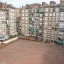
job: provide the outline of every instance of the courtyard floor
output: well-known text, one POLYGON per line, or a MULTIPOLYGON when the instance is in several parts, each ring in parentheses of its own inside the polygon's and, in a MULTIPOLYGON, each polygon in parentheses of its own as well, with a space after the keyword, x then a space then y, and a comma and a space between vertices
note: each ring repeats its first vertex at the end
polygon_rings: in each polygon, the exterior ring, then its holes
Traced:
POLYGON ((4 46, 0 48, 0 64, 64 64, 64 45, 60 45, 49 43, 45 43, 32 41, 24 40, 20 39, 16 41, 4 47, 4 46))

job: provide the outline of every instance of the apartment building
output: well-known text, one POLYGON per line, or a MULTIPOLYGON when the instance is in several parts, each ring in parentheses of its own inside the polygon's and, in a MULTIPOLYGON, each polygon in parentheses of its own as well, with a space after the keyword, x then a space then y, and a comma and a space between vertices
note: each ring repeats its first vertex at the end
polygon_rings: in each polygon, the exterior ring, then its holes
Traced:
POLYGON ((42 1, 42 5, 38 4, 30 4, 32 5, 27 4, 24 9, 22 7, 22 11, 21 14, 22 12, 21 16, 22 14, 21 19, 22 17, 21 24, 21 32, 26 35, 25 31, 26 32, 27 31, 29 35, 27 36, 35 36, 39 37, 40 36, 44 41, 48 40, 49 41, 54 41, 52 42, 56 41, 60 40, 58 39, 64 40, 64 21, 63 23, 64 18, 63 20, 64 14, 64 1, 62 0, 60 0, 60 4, 56 4, 56 2, 54 1, 50 1, 50 2, 49 6, 47 3, 43 2, 42 1), (27 18, 25 17, 26 13, 28 13, 28 16, 27 16, 29 19, 26 21, 28 21, 27 25, 29 26, 27 28, 29 29, 25 30, 25 28, 26 24, 25 26, 26 22, 25 18, 27 18), (26 11, 24 10, 29 10, 29 12, 24 12, 26 11))
POLYGON ((30 10, 23 7, 21 11, 21 33, 26 36, 29 36, 29 12, 30 10))
POLYGON ((13 4, 9 4, 0 2, 0 27, 1 31, 0 29, 1 36, 7 35, 11 36, 12 35, 17 35, 16 26, 16 15, 15 8, 11 5, 13 4))
POLYGON ((6 11, 3 9, 1 9, 0 12, 0 36, 2 36, 7 35, 6 30, 6 11))
POLYGON ((44 38, 43 36, 44 40, 54 41, 57 41, 58 40, 59 28, 60 16, 60 5, 58 4, 53 3, 52 4, 53 0, 50 5, 46 6, 45 7, 45 11, 44 24, 44 38))
POLYGON ((30 11, 30 17, 29 28, 30 28, 29 32, 30 36, 34 36, 39 37, 41 36, 42 39, 43 33, 43 18, 44 14, 43 16, 44 8, 40 7, 42 8, 36 7, 38 8, 32 9, 30 11))
POLYGON ((62 40, 63 42, 64 40, 64 1, 62 0, 60 0, 60 17, 59 30, 59 35, 58 39, 62 40))
POLYGON ((7 8, 7 12, 5 13, 7 13, 6 17, 8 18, 6 18, 7 24, 7 34, 10 35, 17 35, 16 22, 16 12, 14 8, 7 8))

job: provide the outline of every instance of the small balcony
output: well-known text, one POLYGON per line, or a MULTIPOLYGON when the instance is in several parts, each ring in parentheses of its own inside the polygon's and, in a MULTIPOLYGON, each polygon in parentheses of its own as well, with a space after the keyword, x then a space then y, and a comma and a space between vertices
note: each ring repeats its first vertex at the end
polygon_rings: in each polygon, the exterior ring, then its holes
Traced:
POLYGON ((37 13, 39 13, 39 9, 37 7, 36 12, 37 13))
POLYGON ((8 27, 10 27, 10 24, 5 25, 8 27))
POLYGON ((60 12, 64 12, 64 7, 61 7, 60 10, 60 12))
POLYGON ((29 27, 29 31, 34 32, 34 28, 33 27, 29 27))
POLYGON ((6 11, 9 11, 9 8, 6 8, 6 11))

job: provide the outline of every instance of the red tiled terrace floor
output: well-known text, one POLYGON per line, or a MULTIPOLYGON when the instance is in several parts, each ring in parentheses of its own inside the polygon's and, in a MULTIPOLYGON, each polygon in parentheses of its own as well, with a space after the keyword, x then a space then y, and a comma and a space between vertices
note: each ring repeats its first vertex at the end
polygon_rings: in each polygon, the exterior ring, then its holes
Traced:
POLYGON ((0 64, 64 64, 64 45, 59 45, 48 43, 43 43, 31 41, 19 39, 20 40, 14 41, 16 42, 9 44, 11 45, 7 45, 7 46, 0 49, 0 64))

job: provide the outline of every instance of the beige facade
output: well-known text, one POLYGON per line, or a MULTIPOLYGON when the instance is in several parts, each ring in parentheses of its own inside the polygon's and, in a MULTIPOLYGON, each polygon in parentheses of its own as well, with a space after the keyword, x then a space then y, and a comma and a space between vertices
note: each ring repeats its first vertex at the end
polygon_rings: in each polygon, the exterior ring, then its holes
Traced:
POLYGON ((2 10, 0 10, 0 36, 3 36, 7 34, 6 31, 6 12, 2 10))
POLYGON ((9 20, 8 21, 10 26, 9 27, 9 35, 17 35, 16 22, 16 14, 15 9, 11 8, 9 8, 9 20))
POLYGON ((19 18, 20 14, 20 9, 18 8, 14 9, 16 10, 16 18, 19 18))
POLYGON ((45 11, 44 24, 44 39, 46 40, 53 41, 57 41, 58 40, 59 28, 60 16, 60 6, 59 8, 56 4, 56 6, 52 5, 51 6, 45 7, 45 11))
POLYGON ((25 36, 29 36, 29 9, 22 9, 21 12, 21 33, 25 35, 25 36))

